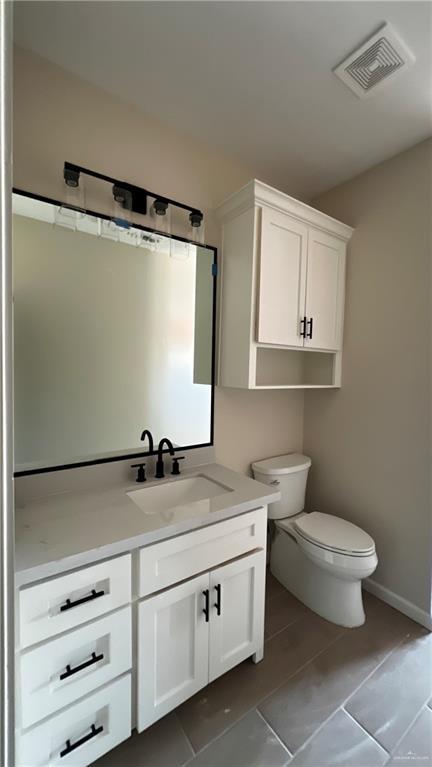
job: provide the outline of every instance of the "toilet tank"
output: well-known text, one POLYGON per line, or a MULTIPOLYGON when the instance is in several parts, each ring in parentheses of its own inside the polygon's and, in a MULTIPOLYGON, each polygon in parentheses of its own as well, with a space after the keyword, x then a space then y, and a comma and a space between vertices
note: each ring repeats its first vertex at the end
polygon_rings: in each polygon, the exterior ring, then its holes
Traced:
POLYGON ((256 480, 265 484, 273 486, 281 492, 282 500, 269 504, 268 509, 268 516, 271 520, 289 517, 299 513, 304 510, 307 478, 311 462, 310 458, 301 454, 293 453, 259 461, 252 464, 253 475, 256 480))

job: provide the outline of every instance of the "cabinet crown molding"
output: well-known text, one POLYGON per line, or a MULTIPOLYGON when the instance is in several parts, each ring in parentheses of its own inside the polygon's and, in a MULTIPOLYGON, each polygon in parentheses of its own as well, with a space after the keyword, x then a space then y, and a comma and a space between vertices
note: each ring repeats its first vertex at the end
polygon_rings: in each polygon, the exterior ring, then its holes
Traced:
POLYGON ((332 217, 254 178, 238 191, 230 196, 216 208, 217 216, 223 221, 228 221, 254 206, 266 206, 283 213, 287 213, 299 220, 338 237, 345 242, 349 241, 353 233, 354 229, 332 217))

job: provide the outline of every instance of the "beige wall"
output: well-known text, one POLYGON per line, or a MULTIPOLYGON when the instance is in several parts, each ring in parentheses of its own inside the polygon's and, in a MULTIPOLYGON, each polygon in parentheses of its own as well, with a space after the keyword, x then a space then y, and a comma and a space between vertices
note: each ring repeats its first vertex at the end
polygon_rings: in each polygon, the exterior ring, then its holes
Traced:
MULTIPOLYGON (((205 146, 198 144, 151 119, 138 110, 113 98, 103 91, 27 52, 16 50, 14 80, 14 185, 19 188, 59 199, 65 196, 62 175, 63 162, 67 160, 149 188, 203 209, 206 213, 206 242, 220 247, 220 229, 210 210, 255 175, 253 168, 246 168, 205 146)), ((288 450, 302 449, 303 393, 296 392, 245 392, 217 389, 216 396, 215 441, 217 459, 235 469, 247 470, 250 461, 288 450)), ((91 200, 86 204, 100 210, 104 208, 103 200, 91 200)))
POLYGON ((380 562, 373 580, 424 610, 429 612, 432 560, 430 480, 431 476, 430 434, 430 315, 431 202, 431 143, 430 139, 325 194, 313 202, 318 208, 356 228, 349 251, 348 264, 342 390, 333 392, 312 392, 306 394, 304 449, 313 459, 309 485, 308 506, 336 513, 364 527, 375 538, 380 562))

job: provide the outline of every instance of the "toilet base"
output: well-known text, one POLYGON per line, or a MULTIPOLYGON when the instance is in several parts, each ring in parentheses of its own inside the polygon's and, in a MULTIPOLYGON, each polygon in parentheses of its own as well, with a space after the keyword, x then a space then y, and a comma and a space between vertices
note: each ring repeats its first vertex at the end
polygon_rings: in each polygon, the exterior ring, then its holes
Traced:
POLYGON ((325 619, 339 625, 350 628, 361 626, 365 621, 365 616, 362 597, 361 580, 346 580, 336 577, 326 570, 314 564, 304 553, 296 541, 289 534, 282 530, 276 529, 271 551, 270 568, 272 573, 281 584, 291 593, 312 610, 325 619))

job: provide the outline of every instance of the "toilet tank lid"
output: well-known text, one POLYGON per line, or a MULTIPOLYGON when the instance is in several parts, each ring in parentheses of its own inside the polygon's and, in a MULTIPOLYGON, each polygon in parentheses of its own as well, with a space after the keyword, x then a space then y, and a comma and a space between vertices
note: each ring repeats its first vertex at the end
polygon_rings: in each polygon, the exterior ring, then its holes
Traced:
POLYGON ((311 459, 304 455, 297 453, 292 453, 290 454, 282 455, 252 463, 252 469, 263 474, 272 475, 276 475, 287 474, 307 469, 311 466, 311 459))

